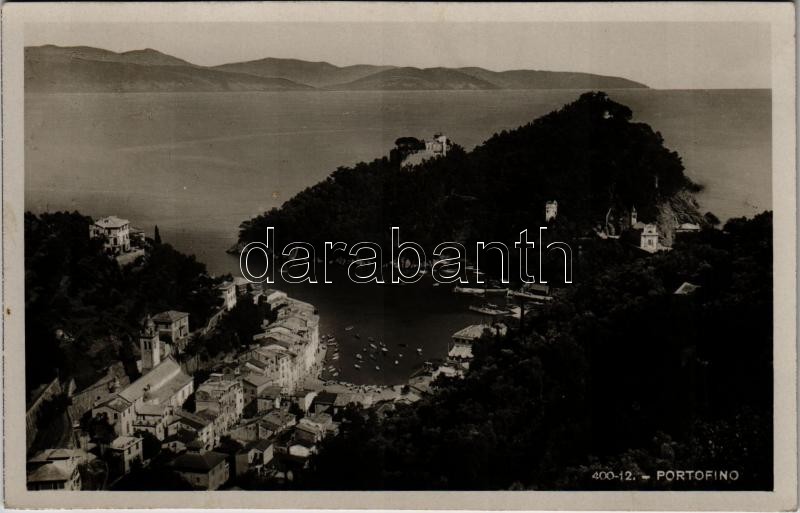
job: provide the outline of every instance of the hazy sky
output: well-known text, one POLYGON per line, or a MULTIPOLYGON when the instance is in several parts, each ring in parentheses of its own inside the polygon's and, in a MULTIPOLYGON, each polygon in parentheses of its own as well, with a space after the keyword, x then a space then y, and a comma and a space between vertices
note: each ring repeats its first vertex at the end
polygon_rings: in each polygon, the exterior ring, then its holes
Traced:
POLYGON ((153 48, 200 65, 211 65, 270 57, 280 57, 329 62, 338 65, 361 64, 385 64, 422 67, 478 66, 493 70, 528 69, 588 72, 625 77, 658 88, 770 88, 771 82, 769 25, 754 23, 442 23, 337 23, 187 23, 41 24, 25 25, 25 44, 88 45, 116 51, 153 48))

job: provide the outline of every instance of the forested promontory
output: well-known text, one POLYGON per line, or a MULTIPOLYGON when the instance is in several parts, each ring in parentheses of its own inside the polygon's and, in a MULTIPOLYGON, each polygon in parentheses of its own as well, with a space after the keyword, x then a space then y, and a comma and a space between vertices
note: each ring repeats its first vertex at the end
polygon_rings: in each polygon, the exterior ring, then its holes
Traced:
POLYGON ((371 410, 350 409, 345 415, 340 436, 326 441, 297 487, 311 489, 389 490, 485 490, 644 489, 669 490, 772 490, 772 214, 767 212, 750 219, 732 219, 721 230, 709 228, 676 243, 673 250, 646 257, 626 255, 618 241, 600 241, 585 250, 585 258, 592 270, 550 304, 534 308, 522 324, 503 337, 485 338, 473 346, 474 359, 463 379, 439 377, 433 395, 380 416, 371 410), (737 479, 680 482, 655 479, 656 472, 679 469, 737 470, 737 479), (685 280, 698 287, 691 294, 676 293, 685 280), (630 478, 604 479, 610 473, 630 472, 630 478))
POLYGON ((121 266, 104 252, 102 239, 88 237, 91 218, 76 212, 56 212, 39 214, 25 213, 25 241, 26 383, 29 390, 52 379, 57 373, 62 379, 75 378, 78 387, 89 385, 112 361, 123 361, 131 373, 136 373, 134 347, 138 347, 138 335, 142 318, 147 314, 173 309, 189 312, 191 329, 203 325, 216 307, 218 292, 214 290, 217 281, 208 274, 204 265, 191 256, 180 253, 167 243, 149 241, 147 257, 133 265, 121 266))
POLYGON ((293 240, 310 242, 320 249, 324 241, 343 241, 349 244, 366 240, 388 244, 388 226, 400 226, 405 240, 415 240, 428 250, 444 240, 469 243, 482 239, 513 243, 521 230, 543 226, 545 202, 558 201, 557 227, 564 233, 581 236, 605 221, 610 211, 620 215, 636 208, 642 222, 659 222, 665 208, 685 221, 700 219, 691 193, 700 187, 686 177, 680 155, 664 146, 663 137, 646 124, 633 121, 631 109, 612 100, 608 95, 600 92, 583 94, 576 101, 516 129, 496 134, 470 152, 454 144, 443 157, 427 159, 412 167, 402 166, 405 147, 396 148, 386 157, 335 170, 326 180, 302 191, 282 206, 241 224, 240 243, 266 239, 266 228, 271 225, 280 235, 276 248, 293 240))

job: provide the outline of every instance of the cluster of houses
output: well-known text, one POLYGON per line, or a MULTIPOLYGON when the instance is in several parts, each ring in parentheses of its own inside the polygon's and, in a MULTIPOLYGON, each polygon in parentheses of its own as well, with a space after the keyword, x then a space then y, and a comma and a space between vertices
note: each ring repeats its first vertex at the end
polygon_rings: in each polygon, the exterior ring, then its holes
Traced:
MULTIPOLYGON (((137 363, 141 376, 131 382, 120 361, 111 365, 104 376, 83 390, 75 392, 74 381, 70 382, 68 416, 73 422, 70 447, 40 451, 28 460, 28 489, 81 489, 79 466, 97 457, 113 462, 116 471, 111 478, 120 478, 145 462, 143 433, 148 433, 160 442, 162 448, 175 456, 165 466, 183 477, 194 488, 212 490, 225 485, 230 478, 252 470, 261 471, 273 461, 276 452, 301 461, 314 452, 316 443, 337 430, 332 418, 321 406, 310 410, 316 394, 304 389, 304 380, 319 373, 325 355, 319 340, 319 318, 312 305, 294 299, 277 290, 252 290, 248 283, 234 280, 218 286, 223 314, 244 298, 266 302, 277 315, 275 321, 264 320, 261 331, 237 357, 199 383, 179 362, 188 342, 206 329, 189 332, 189 313, 171 310, 145 316, 141 324, 138 343, 141 357, 137 363), (79 422, 81 418, 107 424, 114 436, 100 437, 83 423, 79 422), (226 436, 239 443, 234 455, 218 450, 226 436)), ((64 392, 57 378, 36 393, 29 407, 30 428, 35 432, 40 406, 46 400, 64 392)), ((127 234, 116 232, 107 242, 123 247, 128 243, 127 234)))

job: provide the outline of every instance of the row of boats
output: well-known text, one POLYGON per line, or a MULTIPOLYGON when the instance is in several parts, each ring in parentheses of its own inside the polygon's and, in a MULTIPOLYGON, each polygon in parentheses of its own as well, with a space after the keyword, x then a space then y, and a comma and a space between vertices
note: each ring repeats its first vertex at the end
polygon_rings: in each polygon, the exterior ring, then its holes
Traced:
MULTIPOLYGON (((381 355, 386 358, 392 354, 389 348, 384 342, 368 336, 368 345, 362 346, 362 350, 367 356, 370 359, 377 362, 377 355, 381 355)), ((334 351, 330 361, 338 361, 340 356, 338 343, 333 335, 326 335, 322 337, 326 344, 326 347, 334 351)), ((362 353, 356 353, 355 357, 357 361, 353 364, 354 368, 360 370, 366 362, 366 360, 362 353)), ((335 365, 329 365, 327 369, 333 377, 337 377, 339 372, 335 365)), ((393 362, 395 366, 399 365, 400 361, 404 356, 399 350, 393 362)), ((418 355, 422 355, 423 349, 419 347, 415 349, 418 355)), ((344 331, 351 332, 354 328, 354 326, 347 326, 344 331)), ((381 370, 381 366, 376 363, 375 368, 376 372, 381 370)), ((406 343, 398 343, 398 347, 407 347, 406 343)), ((356 339, 362 338, 358 333, 353 333, 356 339)))

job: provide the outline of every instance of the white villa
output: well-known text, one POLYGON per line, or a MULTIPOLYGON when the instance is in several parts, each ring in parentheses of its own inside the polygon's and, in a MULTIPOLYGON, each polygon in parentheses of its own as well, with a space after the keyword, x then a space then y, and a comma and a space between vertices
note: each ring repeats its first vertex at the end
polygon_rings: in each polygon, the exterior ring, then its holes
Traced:
POLYGON ((105 237, 104 247, 113 254, 117 254, 130 251, 130 223, 128 220, 119 218, 115 216, 108 216, 94 222, 90 227, 90 237, 94 238, 105 237))

